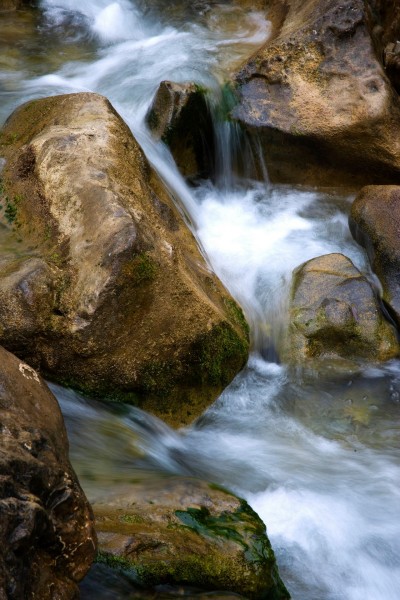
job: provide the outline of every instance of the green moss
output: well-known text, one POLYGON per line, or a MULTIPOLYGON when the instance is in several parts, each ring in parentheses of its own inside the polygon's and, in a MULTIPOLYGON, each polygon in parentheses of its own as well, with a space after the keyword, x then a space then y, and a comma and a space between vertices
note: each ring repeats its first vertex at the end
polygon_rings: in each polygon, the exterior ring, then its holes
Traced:
POLYGON ((130 561, 124 557, 119 556, 99 550, 97 553, 95 560, 96 563, 103 564, 107 565, 111 569, 119 571, 128 572, 135 577, 136 571, 133 567, 130 561))
POLYGON ((173 389, 173 371, 172 364, 166 361, 151 361, 146 364, 142 370, 138 378, 140 387, 145 393, 163 397, 167 396, 173 389))
POLYGON ((145 522, 144 518, 139 515, 133 514, 124 514, 126 515, 121 515, 119 518, 121 522, 133 524, 139 523, 143 523, 145 522))
POLYGON ((203 334, 193 346, 191 354, 193 361, 191 368, 192 376, 203 384, 209 384, 224 387, 230 382, 232 378, 246 363, 248 354, 248 343, 245 337, 241 338, 228 322, 222 322, 224 323, 214 326, 210 332, 203 334))
POLYGON ((150 256, 146 253, 142 253, 138 258, 136 269, 136 280, 138 283, 146 280, 149 281, 154 279, 157 273, 157 265, 150 256))
POLYGON ((246 336, 248 341, 250 330, 242 309, 233 299, 228 298, 224 298, 224 303, 233 321, 241 327, 246 336))

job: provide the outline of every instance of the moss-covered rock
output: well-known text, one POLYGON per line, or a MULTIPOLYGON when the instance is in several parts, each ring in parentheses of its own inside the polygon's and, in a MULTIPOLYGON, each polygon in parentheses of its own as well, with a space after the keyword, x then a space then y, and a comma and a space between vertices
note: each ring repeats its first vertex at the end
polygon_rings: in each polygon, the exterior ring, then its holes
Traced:
POLYGON ((83 578, 92 563, 96 549, 96 539, 92 512, 68 459, 68 442, 61 412, 55 398, 41 378, 31 367, 0 347, 0 597, 15 600, 39 598, 43 600, 71 600, 77 598, 79 581, 83 578))
POLYGON ((382 30, 383 16, 379 11, 371 11, 369 3, 363 0, 268 0, 269 14, 273 24, 272 35, 266 45, 257 52, 235 77, 238 94, 238 104, 231 114, 256 140, 260 140, 271 181, 321 184, 396 183, 400 181, 400 102, 387 77, 375 41, 377 31, 382 30))
POLYGON ((400 241, 399 237, 400 223, 400 186, 368 186, 363 188, 353 203, 349 220, 350 228, 354 237, 366 250, 373 270, 381 281, 383 288, 383 297, 386 303, 391 307, 393 316, 400 326, 400 241))
POLYGON ((5 236, 15 241, 6 243, 0 261, 0 342, 51 378, 94 395, 133 402, 176 425, 191 421, 209 405, 246 362, 248 351, 248 330, 242 313, 205 262, 189 229, 160 180, 150 167, 128 128, 105 98, 94 94, 73 94, 30 102, 19 108, 5 124, 0 137, 0 154, 6 159, 0 192, 0 245, 5 236))
POLYGON ((284 360, 291 363, 304 363, 311 360, 320 361, 327 360, 349 361, 353 364, 362 361, 383 361, 397 356, 399 350, 395 329, 384 318, 374 291, 369 283, 348 258, 340 254, 329 254, 308 261, 294 271, 291 298, 288 333, 283 352, 284 360))
POLYGON ((155 137, 164 141, 169 147, 178 167, 183 175, 190 179, 209 176, 214 170, 214 134, 211 118, 203 89, 193 83, 180 84, 164 80, 160 85, 147 115, 147 122, 155 137))
POLYGON ((264 524, 246 502, 215 486, 189 478, 176 477, 141 486, 137 485, 127 494, 94 505, 100 549, 97 560, 112 567, 129 573, 136 582, 146 588, 162 584, 191 586, 205 590, 224 590, 242 594, 248 598, 285 599, 289 596, 279 576, 273 551, 267 537, 264 524))

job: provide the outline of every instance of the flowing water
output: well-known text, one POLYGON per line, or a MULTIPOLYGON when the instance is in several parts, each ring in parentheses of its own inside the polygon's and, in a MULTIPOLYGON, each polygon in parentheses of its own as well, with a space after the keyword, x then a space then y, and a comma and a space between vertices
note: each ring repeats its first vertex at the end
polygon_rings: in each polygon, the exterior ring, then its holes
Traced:
MULTIPOLYGON (((166 147, 151 138, 143 120, 160 80, 194 81, 213 90, 212 104, 218 105, 220 86, 236 66, 262 44, 269 34, 269 23, 261 12, 223 2, 96 0, 41 0, 40 9, 0 15, 0 122, 20 103, 31 98, 76 91, 96 91, 107 96, 132 129, 148 157, 191 218, 196 233, 214 269, 245 310, 252 332, 253 349, 248 365, 209 410, 191 427, 177 432, 138 409, 126 407, 116 411, 57 386, 53 386, 66 418, 71 444, 71 458, 85 490, 91 500, 139 479, 178 473, 197 476, 225 485, 246 498, 265 521, 284 579, 294 600, 397 600, 400 596, 400 369, 397 361, 359 373, 337 374, 333 367, 324 374, 293 372, 276 361, 280 341, 286 326, 288 288, 293 268, 312 257, 335 251, 344 252, 370 278, 364 254, 351 239, 346 220, 352 196, 344 191, 275 186, 233 176, 230 165, 238 137, 234 129, 224 124, 216 125, 216 139, 219 144, 219 177, 191 189, 182 180, 166 147)), ((83 598, 134 598, 127 582, 89 582, 82 585, 83 598)), ((7 249, 13 242, 0 230, 0 244, 7 249)))

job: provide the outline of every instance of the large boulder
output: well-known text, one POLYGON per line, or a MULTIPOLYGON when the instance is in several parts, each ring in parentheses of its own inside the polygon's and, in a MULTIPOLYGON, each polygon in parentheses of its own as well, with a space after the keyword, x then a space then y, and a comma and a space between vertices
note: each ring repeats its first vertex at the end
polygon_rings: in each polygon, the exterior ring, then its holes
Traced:
POLYGON ((2 174, 1 205, 2 236, 8 236, 0 262, 0 342, 51 378, 91 394, 135 403, 176 425, 188 422, 201 413, 217 396, 246 362, 248 351, 248 328, 241 311, 207 265, 194 238, 161 181, 150 166, 126 125, 105 98, 95 94, 84 93, 49 98, 30 102, 17 109, 6 123, 2 132, 0 154, 7 160, 2 174))
POLYGON ((252 139, 260 140, 271 180, 312 184, 348 184, 390 182, 400 182, 400 101, 385 73, 375 42, 376 32, 379 28, 380 13, 371 11, 368 3, 361 0, 272 0, 269 4, 270 15, 274 28, 270 39, 236 75, 238 102, 232 113, 233 118, 241 123, 252 139))
POLYGON ((305 363, 310 360, 320 361, 325 359, 346 362, 368 361, 375 362, 387 360, 398 355, 399 350, 395 329, 384 318, 374 291, 369 283, 348 258, 341 254, 334 253, 309 260, 294 271, 289 318, 289 330, 283 354, 284 360, 291 363, 305 363))
POLYGON ((399 237, 400 225, 400 187, 394 186, 368 186, 363 188, 353 203, 349 220, 350 228, 354 238, 366 249, 372 268, 378 277, 383 287, 383 299, 389 306, 398 325, 400 325, 400 241, 399 237))
POLYGON ((137 484, 125 494, 94 503, 94 508, 99 539, 99 561, 118 569, 131 573, 138 583, 147 588, 161 584, 189 586, 206 590, 224 590, 242 594, 247 598, 284 599, 290 598, 279 576, 273 552, 265 531, 265 525, 246 502, 223 490, 202 481, 180 477, 172 477, 141 485, 137 484))
POLYGON ((77 584, 87 572, 94 558, 96 547, 96 538, 93 525, 93 514, 68 460, 68 442, 62 416, 56 400, 40 377, 32 368, 0 347, 0 597, 9 600, 37 598, 41 600, 68 600, 77 597, 77 584))

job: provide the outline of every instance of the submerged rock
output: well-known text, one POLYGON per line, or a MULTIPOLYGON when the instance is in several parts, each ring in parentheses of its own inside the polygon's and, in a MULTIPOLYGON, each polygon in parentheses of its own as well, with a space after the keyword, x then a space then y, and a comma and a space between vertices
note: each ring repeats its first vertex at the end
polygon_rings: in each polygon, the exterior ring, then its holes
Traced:
POLYGON ((312 184, 400 182, 400 101, 393 89, 376 52, 374 37, 379 17, 377 12, 373 21, 368 4, 362 0, 273 0, 269 3, 270 13, 274 28, 270 41, 248 62, 236 76, 238 104, 231 114, 255 139, 259 137, 271 180, 312 184))
POLYGON ((164 80, 160 85, 147 116, 147 122, 155 137, 164 141, 169 147, 177 165, 181 173, 187 178, 206 177, 213 171, 214 163, 214 143, 212 122, 203 90, 193 83, 180 84, 164 80))
POLYGON ((400 226, 400 187, 394 186, 368 186, 362 189, 352 205, 349 223, 353 236, 366 250, 373 270, 378 277, 383 287, 383 299, 391 307, 393 316, 400 326, 400 240, 399 236, 400 226))
POLYGON ((15 600, 34 598, 45 600, 61 599, 66 600, 77 597, 77 583, 84 577, 94 558, 96 542, 92 512, 69 462, 67 437, 61 413, 56 400, 43 381, 32 368, 0 347, 0 597, 15 600))
POLYGON ((150 167, 128 128, 105 98, 94 94, 84 93, 42 99, 23 105, 7 121, 1 135, 0 153, 6 159, 1 190, 2 236, 6 225, 13 230, 15 249, 5 248, 0 261, 0 342, 51 378, 94 395, 129 401, 155 413, 175 425, 190 422, 209 405, 245 364, 248 352, 248 329, 242 312, 209 268, 199 251, 195 240, 159 178, 150 167))
POLYGON ((246 502, 223 490, 204 482, 188 478, 175 477, 135 486, 127 494, 94 504, 100 552, 97 560, 129 574, 134 580, 146 588, 162 584, 189 586, 206 590, 221 590, 239 593, 248 598, 285 599, 290 597, 279 576, 274 555, 261 520, 246 502))
POLYGON ((348 258, 341 254, 328 254, 308 261, 294 271, 289 318, 289 330, 283 354, 284 360, 291 363, 301 363, 311 359, 329 359, 351 361, 383 361, 397 356, 399 351, 396 333, 393 326, 388 323, 383 316, 375 293, 368 281, 358 270, 348 258))

